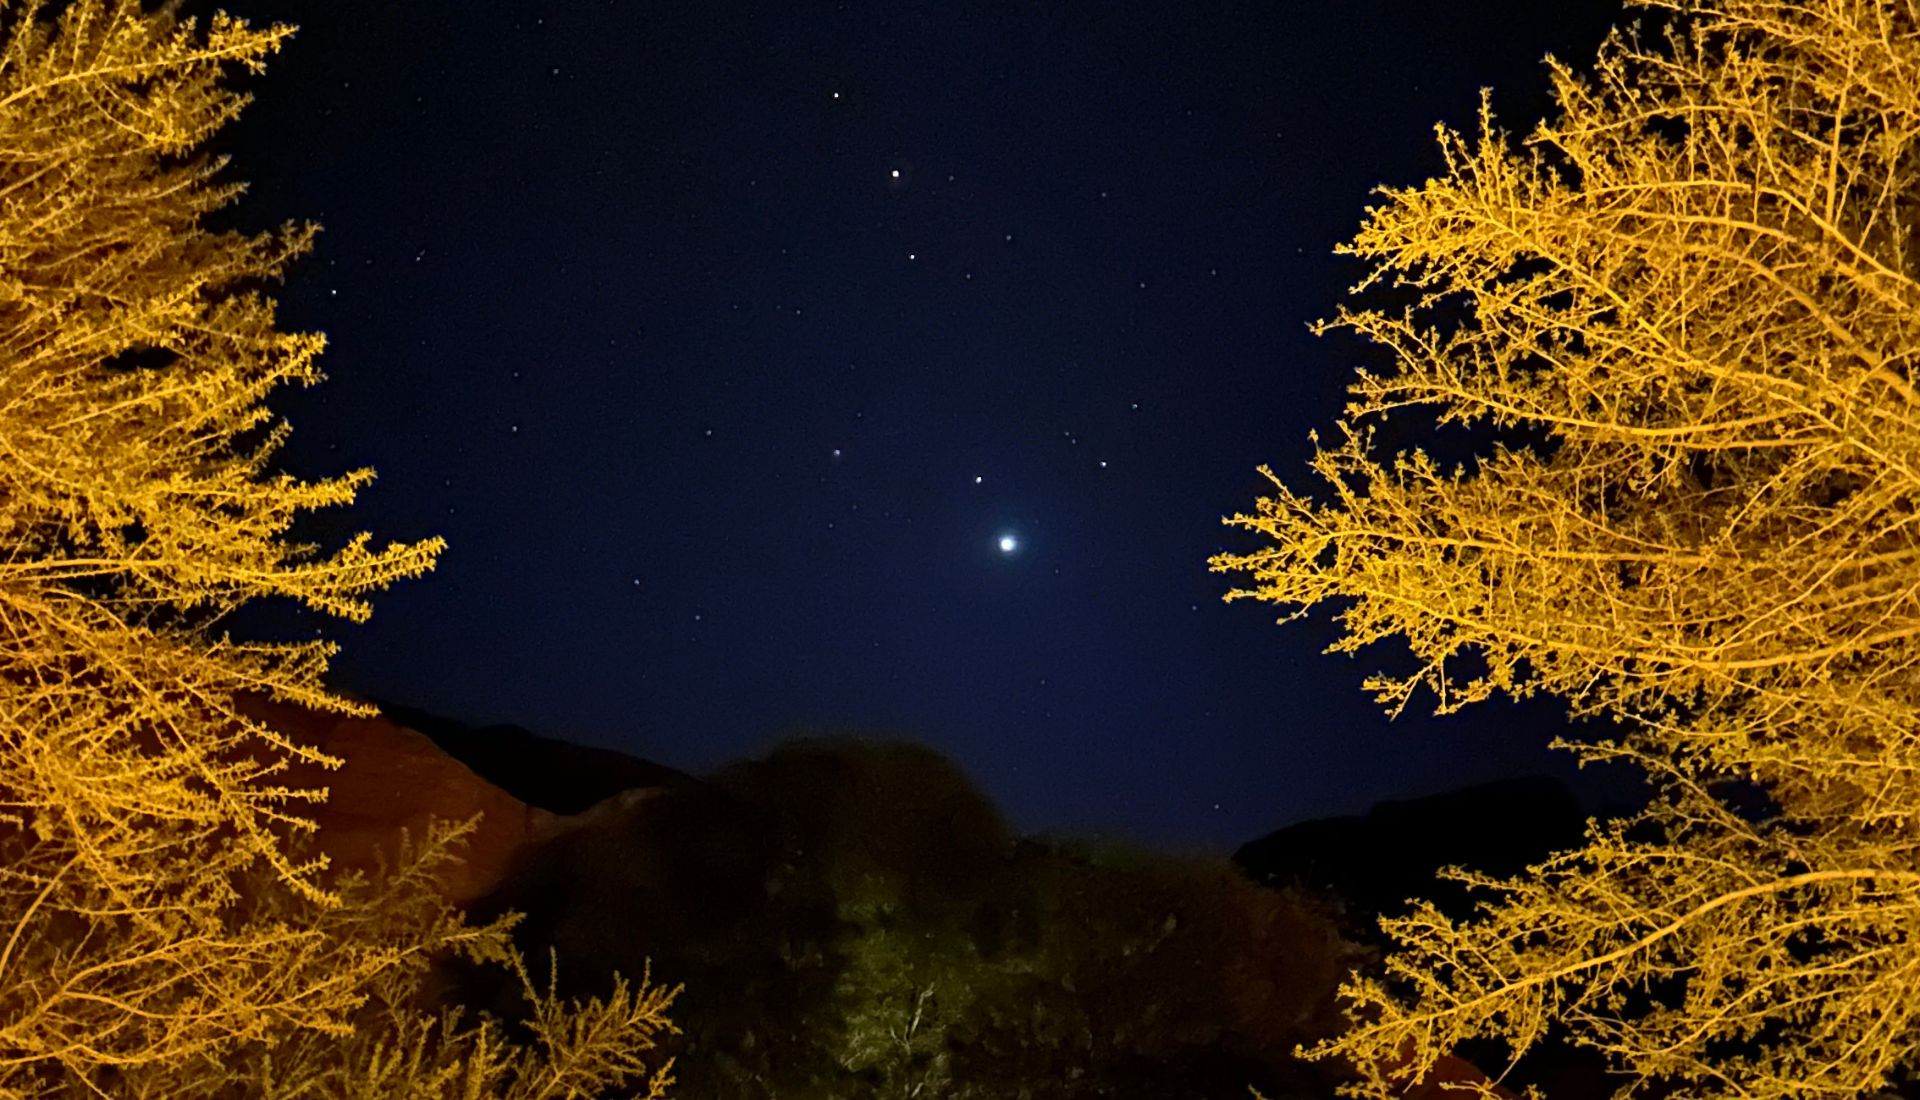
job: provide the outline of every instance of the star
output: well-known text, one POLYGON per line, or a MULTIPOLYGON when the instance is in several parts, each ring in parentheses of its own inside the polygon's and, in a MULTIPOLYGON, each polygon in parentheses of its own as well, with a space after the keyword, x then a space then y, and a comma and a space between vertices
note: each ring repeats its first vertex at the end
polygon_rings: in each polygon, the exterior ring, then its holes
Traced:
POLYGON ((1019 549, 1020 543, 1016 536, 1010 533, 1004 533, 999 536, 997 543, 998 548, 1003 555, 1011 555, 1019 549))

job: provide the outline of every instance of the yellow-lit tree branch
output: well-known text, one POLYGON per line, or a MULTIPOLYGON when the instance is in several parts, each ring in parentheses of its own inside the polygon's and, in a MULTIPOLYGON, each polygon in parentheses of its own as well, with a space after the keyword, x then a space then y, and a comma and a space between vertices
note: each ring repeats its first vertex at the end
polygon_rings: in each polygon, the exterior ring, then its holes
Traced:
MULTIPOLYGON (((1294 616, 1331 603, 1345 626, 1339 652, 1395 637, 1412 648, 1412 670, 1370 677, 1368 687, 1396 712, 1425 688, 1446 712, 1499 694, 1557 694, 1579 715, 1617 719, 1618 737, 1567 740, 1584 759, 1635 761, 1653 776, 1658 796, 1637 818, 1591 829, 1588 844, 1510 881, 1484 881, 1481 915, 1458 923, 1426 905, 1386 925, 1398 947, 1382 974, 1350 984, 1354 1029, 1318 1052, 1393 1067, 1408 1053, 1422 1067, 1463 1039, 1492 1036, 1522 1054, 1551 1030, 1606 1052, 1634 1090, 1683 1082, 1691 1094, 1770 1098, 1862 1095, 1912 1065, 1920 1003, 1920 605, 1920 245, 1920 7, 1876 0, 1656 0, 1657 33, 1616 32, 1587 73, 1550 60, 1558 110, 1520 142, 1501 132, 1484 107, 1475 136, 1439 129, 1447 170, 1419 187, 1387 189, 1346 251, 1370 264, 1351 304, 1320 329, 1352 331, 1384 350, 1392 369, 1360 373, 1334 444, 1316 448, 1314 493, 1285 485, 1230 523, 1264 536, 1262 549, 1216 556, 1213 567, 1251 578, 1229 597, 1270 601, 1294 616), (1418 450, 1382 455, 1373 424, 1393 414, 1473 427, 1487 443, 1472 463, 1450 470, 1418 450), (1761 784, 1771 807, 1738 814, 1722 802, 1728 781, 1761 784)), ((1384 1072, 1357 1087, 1364 1096, 1390 1092, 1384 1072)))
POLYGON ((501 923, 472 928, 434 892, 433 868, 452 858, 465 826, 440 824, 378 881, 329 875, 303 812, 326 794, 275 783, 290 761, 338 764, 235 709, 243 691, 342 713, 370 713, 322 685, 333 643, 237 642, 216 628, 245 601, 274 596, 356 622, 368 616, 368 594, 430 570, 443 544, 436 538, 376 548, 364 532, 330 553, 288 538, 300 514, 350 504, 371 470, 305 482, 271 466, 288 430, 263 403, 279 386, 319 382, 320 335, 279 330, 270 291, 315 240, 309 224, 257 235, 207 230, 202 221, 242 192, 202 146, 246 101, 227 84, 234 71, 258 72, 292 31, 215 15, 204 27, 134 0, 0 0, 0 1097, 578 1097, 633 1081, 654 1097, 666 1087, 665 1067, 644 1068, 674 991, 622 982, 608 1001, 569 1006, 525 981, 536 1028, 529 1038, 423 1009, 420 986, 432 957, 454 951, 523 970, 501 923))

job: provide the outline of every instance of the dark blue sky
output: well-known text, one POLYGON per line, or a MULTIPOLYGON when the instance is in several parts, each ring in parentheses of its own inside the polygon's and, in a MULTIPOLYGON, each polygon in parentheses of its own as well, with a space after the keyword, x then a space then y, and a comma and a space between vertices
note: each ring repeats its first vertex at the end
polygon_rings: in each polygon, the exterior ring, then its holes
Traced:
POLYGON ((381 479, 331 531, 369 527, 382 539, 444 534, 451 543, 436 574, 383 595, 368 626, 328 625, 345 646, 333 683, 477 722, 508 722, 698 770, 759 750, 801 726, 915 737, 952 753, 1025 829, 1096 831, 1218 851, 1286 822, 1509 773, 1569 769, 1544 748, 1557 708, 1499 702, 1468 718, 1388 722, 1358 688, 1370 662, 1323 656, 1329 623, 1274 627, 1269 608, 1225 604, 1205 559, 1236 536, 1218 524, 1259 494, 1258 463, 1301 476, 1309 428, 1330 426, 1363 348, 1306 334, 1358 271, 1330 250, 1353 233, 1374 184, 1415 182, 1436 170, 1431 124, 1471 122, 1481 84, 1517 127, 1544 109, 1545 52, 1586 61, 1619 8, 1592 2, 1093 3, 649 4, 623 0, 474 5, 441 0, 232 0, 237 15, 301 24, 225 142, 251 189, 242 221, 321 220, 327 231, 285 292, 287 324, 328 333, 327 384, 275 400, 296 428, 285 465, 310 477, 373 464, 381 479))

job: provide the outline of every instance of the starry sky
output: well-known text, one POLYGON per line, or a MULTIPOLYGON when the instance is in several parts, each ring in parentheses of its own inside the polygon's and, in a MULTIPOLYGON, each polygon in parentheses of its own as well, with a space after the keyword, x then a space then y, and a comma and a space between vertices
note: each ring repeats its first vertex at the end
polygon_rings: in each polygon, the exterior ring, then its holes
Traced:
MULTIPOLYGON (((1590 0, 975 3, 965 0, 871 3, 368 0, 228 0, 237 15, 302 27, 252 89, 258 99, 219 142, 250 187, 240 224, 317 219, 326 232, 284 290, 284 323, 328 333, 327 383, 273 400, 295 428, 283 465, 310 478, 372 464, 381 480, 314 532, 450 540, 437 573, 382 594, 367 626, 323 621, 342 646, 332 684, 479 723, 505 722, 702 771, 808 729, 916 738, 952 754, 1025 830, 1115 835, 1182 849, 1220 851, 1286 823, 1508 774, 1574 771, 1543 745, 1562 722, 1553 703, 1495 703, 1466 716, 1386 719, 1358 686, 1377 659, 1321 656, 1336 631, 1326 619, 1281 628, 1269 607, 1224 603, 1208 555, 1251 544, 1219 523, 1260 494, 1259 463, 1303 477, 1309 429, 1331 425, 1363 346, 1308 334, 1360 270, 1330 250, 1353 233, 1376 184, 1413 184, 1437 171, 1431 125, 1471 123, 1482 84, 1517 127, 1545 110, 1545 53, 1585 62, 1620 8, 1590 0)), ((266 609, 235 623, 235 633, 311 630, 299 614, 266 609)))

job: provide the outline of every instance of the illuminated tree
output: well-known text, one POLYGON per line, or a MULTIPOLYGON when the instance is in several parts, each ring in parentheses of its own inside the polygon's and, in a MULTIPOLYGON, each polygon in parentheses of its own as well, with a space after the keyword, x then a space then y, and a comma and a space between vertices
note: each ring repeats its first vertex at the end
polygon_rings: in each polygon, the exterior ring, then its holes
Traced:
MULTIPOLYGON (((1425 905, 1385 925, 1397 947, 1383 974, 1347 986, 1353 1029, 1317 1051, 1381 1068, 1407 1056, 1420 1067, 1466 1038, 1494 1038, 1523 1053, 1552 1028, 1609 1056, 1632 1093, 1660 1080, 1701 1096, 1846 1097, 1874 1090, 1912 1064, 1920 1018, 1920 713, 1920 260, 1912 235, 1920 205, 1920 9, 1908 0, 1655 0, 1661 33, 1611 35, 1589 76, 1550 60, 1558 111, 1516 145, 1483 112, 1477 138, 1440 129, 1446 174, 1417 187, 1387 190, 1345 251, 1369 263, 1357 305, 1320 327, 1356 332, 1389 352, 1393 370, 1360 375, 1335 445, 1319 447, 1311 466, 1328 487, 1318 499, 1284 485, 1232 523, 1267 536, 1260 550, 1216 556, 1214 569, 1252 575, 1240 596, 1275 603, 1295 617, 1328 602, 1340 608, 1343 652, 1394 636, 1406 640, 1416 664, 1367 682, 1395 713, 1425 686, 1443 714, 1494 695, 1557 694, 1577 713, 1619 723, 1560 742, 1586 761, 1630 761, 1646 768, 1656 793, 1643 813, 1590 827, 1586 845, 1506 881, 1482 879, 1484 909, 1458 922, 1425 905), (1452 470, 1418 450, 1389 452, 1374 424, 1391 414, 1471 427, 1483 444, 1473 462, 1452 470)), ((1389 1094, 1379 1069, 1359 1094, 1389 1094)))
POLYGON ((237 642, 214 628, 245 600, 276 595, 357 622, 369 614, 363 595, 432 568, 440 539, 373 549, 364 533, 330 555, 286 537, 299 513, 349 503, 372 471, 307 483, 268 467, 287 430, 261 403, 280 384, 316 382, 320 335, 279 332, 267 290, 314 239, 311 225, 257 235, 208 231, 201 219, 239 195, 200 146, 245 103, 224 81, 233 68, 258 71, 292 28, 255 29, 221 14, 204 28, 133 0, 0 1, 0 1096, 583 1096, 638 1075, 672 994, 643 984, 574 1010, 533 989, 535 1042, 517 1046, 494 1025, 426 1013, 419 988, 430 955, 453 950, 518 968, 502 923, 472 928, 432 893, 432 877, 461 830, 438 826, 393 872, 372 880, 328 876, 298 809, 325 794, 275 785, 290 761, 337 764, 239 713, 234 698, 251 691, 329 711, 370 713, 321 686, 333 644, 237 642))

